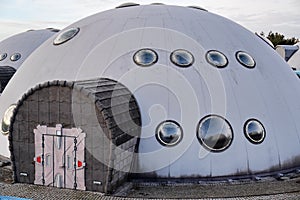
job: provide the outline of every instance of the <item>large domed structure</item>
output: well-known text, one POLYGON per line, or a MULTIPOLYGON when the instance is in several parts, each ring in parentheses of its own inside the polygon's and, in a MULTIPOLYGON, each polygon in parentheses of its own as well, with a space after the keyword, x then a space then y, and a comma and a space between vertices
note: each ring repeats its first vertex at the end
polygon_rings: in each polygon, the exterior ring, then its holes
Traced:
POLYGON ((55 34, 60 30, 50 28, 49 29, 37 30, 30 30, 10 37, 0 42, 0 80, 1 84, 0 93, 2 92, 9 81, 16 71, 32 52, 37 48, 45 41, 55 34))
MULTIPOLYGON (((60 32, 57 36, 46 41, 26 60, 8 85, 0 99, 0 115, 4 117, 2 121, 2 132, 9 133, 10 149, 14 166, 15 182, 21 182, 106 192, 111 192, 126 180, 129 175, 133 178, 157 180, 174 179, 179 181, 185 179, 223 179, 275 174, 299 168, 300 125, 297 121, 300 117, 300 91, 298 78, 276 52, 257 36, 234 22, 197 7, 184 7, 156 4, 143 6, 132 4, 128 4, 86 18, 69 26, 60 32)), ((1 136, 1 153, 8 155, 8 142, 6 136, 1 136)))

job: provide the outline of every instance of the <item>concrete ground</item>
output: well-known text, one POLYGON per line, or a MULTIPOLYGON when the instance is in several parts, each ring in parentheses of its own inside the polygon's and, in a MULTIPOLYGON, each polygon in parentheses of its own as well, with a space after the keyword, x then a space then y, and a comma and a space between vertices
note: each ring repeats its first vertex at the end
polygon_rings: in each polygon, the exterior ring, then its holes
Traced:
MULTIPOLYGON (((150 187, 135 189, 126 197, 106 196, 100 193, 77 191, 66 189, 61 189, 49 187, 37 186, 33 185, 15 184, 0 184, 0 194, 3 196, 14 196, 23 198, 36 199, 43 199, 47 200, 58 199, 64 200, 79 199, 112 200, 139 199, 172 199, 169 197, 180 199, 201 199, 205 200, 212 199, 223 199, 225 198, 229 200, 259 200, 268 200, 270 199, 283 200, 287 199, 296 200, 300 199, 299 187, 297 192, 292 192, 275 194, 276 192, 273 194, 253 196, 244 196, 243 197, 244 193, 239 194, 237 188, 232 187, 228 188, 233 192, 230 198, 224 197, 222 192, 226 189, 218 190, 220 187, 211 188, 205 191, 203 187, 195 187, 189 188, 179 186, 173 187, 158 187, 152 188, 150 187), (207 196, 207 198, 202 198, 203 196, 207 196)), ((229 193, 226 190, 225 193, 229 193)))
POLYGON ((168 198, 207 199, 224 199, 222 198, 231 199, 300 199, 300 180, 298 177, 297 179, 281 180, 283 181, 273 180, 252 181, 240 183, 242 182, 219 183, 211 184, 184 185, 148 186, 139 186, 133 187, 127 195, 127 197, 152 198, 157 198, 159 199, 168 197, 168 198))
POLYGON ((11 167, 9 164, 9 160, 0 156, 0 200, 5 196, 11 196, 32 199, 58 199, 66 200, 71 199, 99 199, 108 200, 139 199, 222 199, 234 200, 239 199, 252 200, 263 199, 271 199, 282 200, 289 199, 296 200, 300 199, 300 173, 299 171, 291 173, 286 176, 274 178, 258 178, 254 180, 247 180, 239 181, 229 180, 226 182, 213 182, 209 183, 205 182, 200 182, 197 184, 181 184, 163 183, 159 184, 155 183, 142 183, 138 182, 128 183, 124 189, 111 196, 107 196, 100 193, 92 192, 69 190, 71 189, 61 189, 50 187, 22 184, 12 184, 12 174, 11 167))

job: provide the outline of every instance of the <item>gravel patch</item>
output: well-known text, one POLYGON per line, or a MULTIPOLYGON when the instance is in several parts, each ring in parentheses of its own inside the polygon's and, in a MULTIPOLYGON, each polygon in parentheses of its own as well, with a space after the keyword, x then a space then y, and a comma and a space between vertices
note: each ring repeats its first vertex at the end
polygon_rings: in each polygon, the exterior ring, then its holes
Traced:
MULTIPOLYGON (((11 166, 6 163, 0 169, 0 196, 12 196, 21 198, 50 200, 54 199, 61 200, 77 199, 114 200, 137 199, 201 199, 205 200, 216 199, 216 200, 225 198, 231 200, 241 199, 250 200, 266 200, 270 199, 283 200, 287 199, 296 200, 300 199, 300 177, 299 173, 290 174, 287 176, 277 178, 269 178, 240 181, 231 180, 226 182, 213 182, 209 183, 205 182, 199 182, 199 184, 190 184, 188 183, 184 184, 160 183, 139 183, 135 182, 127 184, 116 194, 111 196, 107 196, 101 193, 73 190, 25 184, 12 184, 12 171, 11 166)), ((0 162, 5 163, 8 159, 0 156, 0 162)))

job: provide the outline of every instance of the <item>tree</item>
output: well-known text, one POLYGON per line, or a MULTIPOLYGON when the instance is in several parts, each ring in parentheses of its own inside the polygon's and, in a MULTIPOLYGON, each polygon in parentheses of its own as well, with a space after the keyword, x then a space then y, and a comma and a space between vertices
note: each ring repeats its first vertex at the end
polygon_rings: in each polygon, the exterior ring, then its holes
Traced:
MULTIPOLYGON (((299 43, 299 39, 295 38, 296 37, 288 38, 286 40, 285 36, 279 33, 278 32, 274 33, 271 31, 270 31, 267 37, 273 44, 274 46, 281 45, 293 45, 297 43, 298 41, 299 43)), ((265 36, 264 32, 261 32, 260 34, 261 36, 265 36)))

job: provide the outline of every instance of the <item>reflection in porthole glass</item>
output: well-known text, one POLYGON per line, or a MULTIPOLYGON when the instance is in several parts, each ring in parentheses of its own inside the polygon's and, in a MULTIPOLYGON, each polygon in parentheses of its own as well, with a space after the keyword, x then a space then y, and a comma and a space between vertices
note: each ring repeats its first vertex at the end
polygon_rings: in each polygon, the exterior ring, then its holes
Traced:
POLYGON ((53 45, 59 45, 68 41, 77 35, 80 29, 78 28, 71 28, 67 30, 66 30, 61 33, 55 38, 53 43, 55 44, 53 45))
POLYGON ((254 119, 249 119, 245 124, 244 129, 244 133, 246 137, 249 141, 253 143, 258 144, 262 143, 264 139, 266 134, 265 130, 263 126, 258 120, 254 119))
POLYGON ((169 121, 165 121, 158 125, 156 132, 156 137, 157 139, 162 145, 167 146, 173 146, 177 144, 181 141, 182 137, 183 134, 182 129, 178 123, 174 121, 168 120, 169 121))
POLYGON ((20 59, 21 58, 21 54, 19 53, 14 53, 10 58, 11 61, 16 61, 20 59))
POLYGON ((6 60, 7 54, 8 53, 4 53, 0 54, 0 61, 3 61, 5 58, 6 60))
POLYGON ((170 57, 171 60, 173 64, 174 64, 181 67, 188 67, 190 66, 194 63, 194 59, 193 55, 189 52, 188 51, 179 49, 180 50, 177 50, 173 51, 170 57))
POLYGON ((17 107, 15 106, 17 105, 13 104, 12 105, 8 107, 8 108, 5 112, 3 118, 1 122, 0 127, 1 130, 0 130, 3 135, 7 135, 9 134, 9 130, 12 116, 13 116, 15 108, 17 107))
POLYGON ((240 51, 236 53, 236 57, 239 62, 239 63, 248 68, 254 68, 256 64, 253 58, 249 54, 245 52, 240 51))
POLYGON ((206 55, 206 59, 208 63, 209 63, 213 66, 214 66, 218 68, 223 68, 227 66, 228 62, 227 58, 226 57, 223 53, 220 52, 215 50, 210 50, 212 51, 208 51, 206 55))
POLYGON ((140 66, 144 66, 145 67, 150 66, 156 63, 158 59, 157 53, 154 50, 150 49, 141 49, 134 54, 133 59, 136 64, 140 66))
POLYGON ((199 122, 198 126, 197 135, 198 139, 203 146, 207 149, 211 151, 217 152, 222 151, 228 148, 230 145, 233 139, 233 132, 231 127, 228 121, 225 119, 219 116, 215 115, 210 115, 205 117, 199 122))

